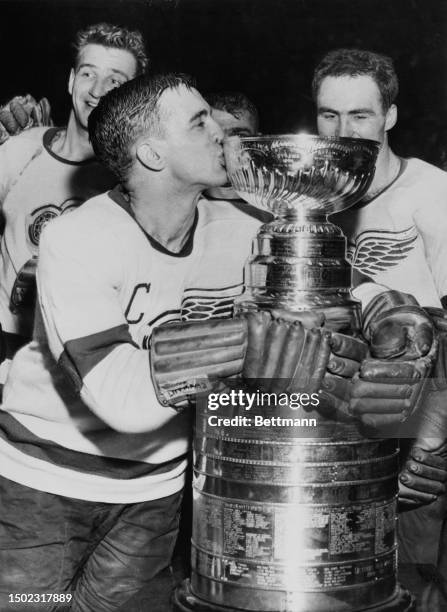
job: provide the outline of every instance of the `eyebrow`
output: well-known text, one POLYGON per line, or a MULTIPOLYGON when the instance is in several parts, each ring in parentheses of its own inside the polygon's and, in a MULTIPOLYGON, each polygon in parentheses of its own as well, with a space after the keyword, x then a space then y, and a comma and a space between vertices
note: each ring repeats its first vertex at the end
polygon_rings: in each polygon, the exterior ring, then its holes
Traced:
POLYGON ((204 109, 202 109, 193 115, 189 121, 190 124, 194 123, 197 120, 206 117, 210 114, 208 110, 204 109))
MULTIPOLYGON (((348 115, 361 114, 374 115, 375 113, 374 111, 368 108, 361 108, 357 109, 353 109, 349 111, 348 110, 348 115)), ((341 113, 329 107, 327 107, 322 106, 318 108, 318 113, 328 112, 334 114, 338 115, 341 113)))

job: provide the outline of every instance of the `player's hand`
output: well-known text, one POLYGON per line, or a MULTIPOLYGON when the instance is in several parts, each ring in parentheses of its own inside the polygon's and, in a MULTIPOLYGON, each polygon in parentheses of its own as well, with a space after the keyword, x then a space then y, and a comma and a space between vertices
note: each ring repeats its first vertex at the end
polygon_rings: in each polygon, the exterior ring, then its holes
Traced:
POLYGON ((421 399, 432 364, 430 357, 424 357, 416 360, 406 361, 391 361, 369 358, 361 364, 359 374, 355 376, 352 382, 349 409, 350 414, 358 418, 365 429, 365 435, 396 435, 397 429, 417 408, 421 399))
POLYGON ((417 408, 425 390, 427 379, 431 372, 436 357, 438 344, 433 324, 430 318, 412 296, 396 291, 386 291, 375 297, 366 308, 363 317, 363 332, 370 345, 371 358, 366 359, 362 364, 359 374, 354 378, 351 390, 350 413, 359 419, 367 435, 396 435, 398 428, 417 408))
POLYGON ((266 311, 260 310, 245 313, 241 316, 247 321, 248 339, 247 353, 242 374, 245 383, 250 387, 266 392, 282 393, 303 392, 310 394, 319 390, 330 356, 330 334, 322 329, 321 325, 324 319, 321 314, 302 312, 293 313, 281 310, 266 311))
POLYGON ((318 393, 320 402, 318 409, 325 416, 333 418, 346 417, 349 395, 350 381, 359 368, 367 353, 368 347, 363 340, 335 332, 331 332, 322 327, 325 318, 321 313, 303 312, 293 312, 274 309, 269 312, 259 311, 246 314, 248 329, 248 349, 243 371, 243 377, 248 385, 266 392, 283 393, 318 393))
POLYGON ((331 353, 319 395, 319 411, 327 417, 333 419, 349 420, 353 417, 349 414, 349 406, 353 380, 359 372, 361 365, 367 357, 368 346, 363 339, 345 335, 337 332, 332 332, 330 341, 331 353))
POLYGON ((17 135, 22 131, 31 127, 52 125, 51 114, 51 108, 47 99, 43 98, 38 102, 29 94, 22 96, 16 96, 4 105, 0 107, 0 144, 2 144, 11 136, 17 135))
POLYGON ((435 330, 430 317, 418 303, 413 296, 396 291, 388 291, 380 294, 371 300, 363 314, 363 335, 370 343, 371 356, 381 359, 391 359, 410 360, 430 355, 434 358, 437 346, 435 330))
POLYGON ((405 510, 431 503, 446 492, 447 474, 447 444, 445 440, 433 439, 419 440, 417 442, 418 446, 414 445, 411 449, 399 476, 399 501, 405 510), (425 445, 423 449, 419 444, 425 445))
POLYGON ((247 327, 245 319, 211 319, 206 321, 186 322, 177 322, 158 327, 152 332, 150 355, 152 378, 159 402, 166 406, 184 405, 192 396, 212 390, 219 379, 239 374, 242 370, 247 346, 247 327))

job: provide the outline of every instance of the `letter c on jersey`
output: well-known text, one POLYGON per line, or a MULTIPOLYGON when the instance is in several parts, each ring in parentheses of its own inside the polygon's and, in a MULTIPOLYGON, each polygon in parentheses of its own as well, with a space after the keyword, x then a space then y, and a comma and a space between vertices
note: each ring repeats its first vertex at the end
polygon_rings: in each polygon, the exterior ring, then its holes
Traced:
POLYGON ((138 324, 142 319, 146 310, 146 299, 148 292, 149 294, 151 283, 147 284, 138 284, 134 289, 132 295, 125 312, 126 321, 130 324, 138 324))

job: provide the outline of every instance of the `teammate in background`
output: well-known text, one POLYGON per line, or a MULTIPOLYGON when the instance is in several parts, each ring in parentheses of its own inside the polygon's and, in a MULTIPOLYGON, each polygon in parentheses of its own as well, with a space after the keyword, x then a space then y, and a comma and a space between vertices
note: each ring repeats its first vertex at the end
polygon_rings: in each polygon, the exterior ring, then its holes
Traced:
MULTIPOLYGON (((35 296, 34 272, 41 230, 48 221, 73 210, 87 199, 113 186, 116 178, 95 160, 87 132, 88 117, 103 95, 144 71, 147 63, 143 40, 139 32, 100 22, 78 32, 74 44, 75 54, 73 66, 69 74, 68 89, 72 104, 67 126, 62 128, 39 127, 28 129, 6 141, 0 148, 0 202, 6 228, 1 241, 0 275, 0 322, 6 347, 6 360, 1 367, 0 384, 4 381, 10 361, 16 350, 31 338, 35 296)), ((83 242, 80 234, 78 249, 83 242)))
POLYGON ((447 307, 447 245, 445 238, 447 231, 447 174, 422 160, 400 158, 389 146, 388 133, 397 122, 397 109, 395 101, 398 91, 398 81, 391 58, 367 51, 351 49, 341 49, 328 53, 315 70, 313 82, 313 95, 317 108, 318 131, 320 135, 373 139, 381 143, 374 179, 364 199, 345 212, 333 217, 335 222, 342 227, 348 239, 353 265, 374 280, 392 288, 414 295, 422 306, 440 307, 442 299, 447 307))
MULTIPOLYGON (((318 131, 320 135, 373 139, 381 143, 374 179, 366 196, 352 208, 331 218, 347 235, 353 266, 377 282, 394 289, 414 295, 421 305, 429 307, 447 307, 447 241, 447 174, 422 160, 400 158, 389 146, 388 133, 397 122, 397 109, 395 102, 398 91, 398 81, 392 61, 389 57, 368 51, 352 49, 340 49, 328 53, 316 68, 313 80, 313 95, 317 108, 318 131)), ((436 565, 443 501, 441 497, 436 503, 401 514, 399 560, 402 568, 412 564, 436 565)), ((437 467, 447 468, 443 433, 425 446, 429 440, 419 440, 415 443, 433 452, 432 458, 437 467)), ((410 455, 410 461, 401 476, 401 486, 417 481, 417 465, 410 455)))
MULTIPOLYGON (((213 118, 220 126, 223 131, 225 137, 236 136, 254 136, 258 134, 259 126, 259 117, 257 108, 245 94, 238 92, 209 93, 205 98, 212 109, 213 118)), ((224 185, 226 186, 213 188, 206 192, 207 197, 214 199, 225 200, 236 200, 240 203, 248 206, 238 195, 229 184, 224 185)))

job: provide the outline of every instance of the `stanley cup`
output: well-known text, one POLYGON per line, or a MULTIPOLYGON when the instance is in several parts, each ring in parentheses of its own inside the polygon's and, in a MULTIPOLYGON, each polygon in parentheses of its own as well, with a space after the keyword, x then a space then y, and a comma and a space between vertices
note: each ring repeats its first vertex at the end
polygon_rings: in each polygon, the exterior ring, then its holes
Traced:
POLYGON ((347 138, 327 138, 305 135, 243 137, 228 138, 224 148, 228 175, 235 189, 243 199, 256 206, 270 210, 276 219, 262 227, 254 244, 254 254, 248 263, 245 276, 246 292, 238 307, 243 310, 255 306, 265 309, 277 306, 294 310, 323 310, 329 327, 353 330, 359 328, 359 306, 351 296, 351 268, 346 259, 346 240, 339 228, 327 220, 328 215, 347 209, 364 195, 373 177, 379 144, 373 141, 347 138))
MULTIPOLYGON (((177 589, 174 598, 175 612, 408 612, 413 609, 413 597, 397 584, 396 508, 398 465, 398 448, 395 440, 366 439, 358 432, 355 422, 338 424, 323 435, 326 426, 322 416, 317 430, 303 435, 291 427, 276 428, 208 427, 206 407, 198 404, 194 445, 192 576, 177 589)), ((351 268, 346 258, 346 240, 339 228, 327 220, 328 215, 347 209, 363 196, 373 178, 379 143, 367 140, 296 135, 232 138, 225 142, 226 169, 232 184, 242 198, 252 204, 272 211, 274 219, 261 227, 255 239, 253 253, 245 268, 245 291, 236 304, 236 311, 285 309, 293 313, 305 310, 322 311, 327 329, 355 335, 361 329, 360 304, 351 296, 351 268)), ((281 413, 281 406, 256 406, 265 417, 281 413)))

